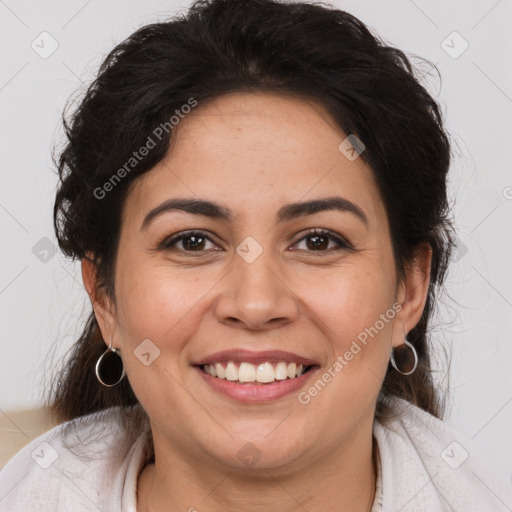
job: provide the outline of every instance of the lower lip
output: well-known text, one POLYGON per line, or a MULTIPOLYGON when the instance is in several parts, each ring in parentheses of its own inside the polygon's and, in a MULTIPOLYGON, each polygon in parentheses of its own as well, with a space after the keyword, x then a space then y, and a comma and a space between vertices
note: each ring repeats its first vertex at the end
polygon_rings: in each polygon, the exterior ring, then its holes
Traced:
POLYGON ((260 403, 273 401, 295 392, 302 388, 309 379, 319 368, 314 367, 304 374, 299 377, 277 381, 267 384, 239 384, 227 380, 214 377, 206 373, 199 367, 195 367, 205 382, 218 392, 240 402, 260 403))

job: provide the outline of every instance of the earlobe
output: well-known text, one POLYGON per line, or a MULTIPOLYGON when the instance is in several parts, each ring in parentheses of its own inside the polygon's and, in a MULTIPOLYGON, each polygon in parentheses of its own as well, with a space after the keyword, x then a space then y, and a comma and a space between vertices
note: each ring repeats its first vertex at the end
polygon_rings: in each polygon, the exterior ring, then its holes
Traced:
MULTIPOLYGON (((412 262, 406 266, 405 273, 406 275, 405 279, 401 284, 398 299, 402 306, 399 317, 405 333, 409 333, 417 324, 421 318, 427 300, 430 281, 430 273, 432 257, 432 247, 428 244, 423 244, 417 248, 415 256, 412 262)), ((404 342, 403 339, 395 339, 392 346, 399 346, 404 342)))

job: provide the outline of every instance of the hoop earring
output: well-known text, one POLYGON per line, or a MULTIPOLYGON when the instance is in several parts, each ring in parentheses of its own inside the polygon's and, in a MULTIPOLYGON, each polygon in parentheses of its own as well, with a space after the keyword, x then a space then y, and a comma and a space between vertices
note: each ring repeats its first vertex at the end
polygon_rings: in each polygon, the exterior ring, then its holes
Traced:
POLYGON ((391 363, 395 370, 399 372, 400 374, 405 375, 411 375, 416 370, 418 363, 418 356, 415 348, 405 337, 404 342, 404 344, 412 351, 414 358, 414 362, 413 367, 410 371, 406 372, 403 371, 398 368, 395 361, 394 354, 394 349, 391 350, 391 363))
POLYGON ((99 382, 106 387, 112 387, 120 383, 125 376, 124 366, 121 358, 118 354, 121 349, 112 348, 112 338, 111 340, 109 346, 103 354, 98 359, 96 363, 95 370, 96 376, 99 382))

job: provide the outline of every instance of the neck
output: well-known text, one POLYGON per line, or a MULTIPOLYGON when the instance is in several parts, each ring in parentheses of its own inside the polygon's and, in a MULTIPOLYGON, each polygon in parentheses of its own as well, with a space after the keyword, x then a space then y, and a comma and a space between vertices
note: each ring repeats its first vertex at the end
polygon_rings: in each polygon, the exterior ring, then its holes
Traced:
POLYGON ((313 462, 310 458, 305 465, 297 461, 286 467, 243 471, 211 466, 202 461, 190 463, 182 452, 174 450, 145 466, 139 478, 137 510, 141 512, 179 511, 200 512, 237 512, 241 510, 248 512, 273 512, 277 510, 284 512, 318 512, 326 510, 340 510, 354 512, 370 512, 375 495, 376 475, 376 453, 377 447, 370 430, 369 436, 349 440, 330 452, 317 457, 313 462))

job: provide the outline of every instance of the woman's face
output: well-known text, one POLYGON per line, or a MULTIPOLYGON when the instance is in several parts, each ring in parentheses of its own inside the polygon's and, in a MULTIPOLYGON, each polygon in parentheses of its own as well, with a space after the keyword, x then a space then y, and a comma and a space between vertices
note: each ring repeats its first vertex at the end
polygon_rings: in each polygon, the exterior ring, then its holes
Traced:
POLYGON ((391 348, 404 343, 404 327, 408 332, 420 319, 429 280, 411 276, 410 282, 398 283, 385 208, 370 169, 355 152, 339 149, 346 136, 319 105, 290 97, 260 93, 236 93, 199 105, 174 128, 175 141, 164 161, 136 181, 125 201, 115 274, 116 311, 95 307, 105 341, 119 347, 130 384, 150 418, 156 450, 178 453, 189 460, 217 467, 302 467, 340 451, 356 453, 369 440, 377 397, 388 365, 391 348), (227 364, 230 360, 229 380, 206 374, 199 362, 227 364), (175 199, 212 203, 216 206, 197 206, 195 212, 160 207, 175 199), (300 378, 284 378, 302 360, 314 366, 300 378), (255 374, 271 383, 238 383, 236 379, 251 381, 255 374), (338 199, 331 209, 313 202, 338 199), (313 228, 326 232, 311 234, 313 228))

